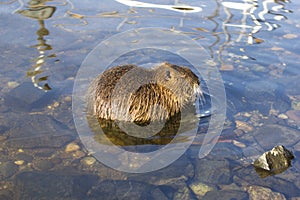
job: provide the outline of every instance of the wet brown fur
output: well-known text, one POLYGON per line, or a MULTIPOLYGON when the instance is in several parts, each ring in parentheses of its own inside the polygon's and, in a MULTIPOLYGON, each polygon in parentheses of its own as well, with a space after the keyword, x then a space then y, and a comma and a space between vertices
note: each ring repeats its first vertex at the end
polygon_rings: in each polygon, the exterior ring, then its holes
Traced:
POLYGON ((158 120, 167 120, 173 116, 181 112, 181 108, 195 100, 196 93, 200 92, 200 83, 198 78, 189 68, 174 65, 167 63, 163 63, 153 68, 149 69, 131 65, 116 66, 105 71, 96 78, 91 84, 88 91, 88 103, 93 113, 100 119, 129 121, 136 122, 146 122, 158 120), (159 105, 162 107, 157 107, 154 105, 159 105), (117 86, 118 90, 114 90, 117 86))

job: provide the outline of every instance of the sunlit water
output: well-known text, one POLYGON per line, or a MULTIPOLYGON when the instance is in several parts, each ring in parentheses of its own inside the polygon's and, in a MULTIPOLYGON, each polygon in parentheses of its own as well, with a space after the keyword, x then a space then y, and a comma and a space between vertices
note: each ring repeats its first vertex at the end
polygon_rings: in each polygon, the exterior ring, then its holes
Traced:
MULTIPOLYGON (((179 1, 146 1, 142 4, 136 1, 119 0, 115 1, 104 0, 85 3, 81 1, 37 1, 41 5, 34 5, 34 1, 30 2, 14 1, 2 1, 0 7, 1 65, 0 72, 0 184, 0 199, 247 199, 262 194, 262 190, 279 199, 296 197, 300 198, 300 130, 300 95, 299 80, 300 76, 299 21, 300 4, 296 1, 289 2, 281 1, 179 1), (73 121, 72 110, 72 92, 76 74, 85 58, 98 44, 114 35, 125 31, 145 27, 159 27, 181 33, 197 42, 205 48, 210 60, 204 68, 217 67, 223 78, 227 101, 227 110, 226 121, 221 135, 213 150, 205 157, 199 160, 198 155, 211 115, 218 111, 210 110, 209 99, 215 96, 207 96, 207 101, 196 103, 205 107, 199 113, 209 116, 200 120, 197 136, 190 148, 175 162, 161 170, 143 174, 124 173, 107 167, 93 158, 80 141, 73 121), (290 168, 282 173, 261 179, 250 163, 260 154, 280 144, 284 145, 295 153, 295 157, 290 168)), ((129 63, 136 62, 142 64, 157 63, 168 59, 179 65, 190 65, 181 58, 160 54, 162 59, 146 52, 135 55, 130 52, 112 63, 129 63)), ((136 150, 149 151, 148 142, 143 150, 140 144, 118 138, 118 146, 124 144, 137 145, 136 150)), ((112 50, 125 47, 121 43, 111 46, 112 50)), ((157 141, 152 145, 165 144, 169 139, 157 141)), ((206 95, 210 95, 203 82, 206 95)))

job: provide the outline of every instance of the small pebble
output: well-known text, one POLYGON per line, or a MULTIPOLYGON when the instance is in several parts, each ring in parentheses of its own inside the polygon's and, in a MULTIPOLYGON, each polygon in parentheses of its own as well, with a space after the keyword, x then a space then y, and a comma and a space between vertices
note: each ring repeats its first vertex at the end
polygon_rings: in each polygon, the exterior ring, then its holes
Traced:
POLYGON ((5 141, 7 138, 7 136, 1 135, 0 136, 0 141, 5 141))
POLYGON ((59 102, 55 102, 53 105, 53 107, 57 108, 60 104, 59 102))
POLYGON ((288 117, 290 119, 300 124, 300 110, 290 110, 286 112, 286 114, 288 117))
POLYGON ((81 158, 85 156, 85 153, 81 151, 77 151, 72 155, 77 158, 81 158))
POLYGON ((251 126, 247 123, 243 121, 236 120, 236 122, 235 120, 236 126, 237 128, 242 130, 247 133, 248 132, 249 132, 253 131, 253 127, 251 126))
POLYGON ((93 157, 86 157, 82 159, 82 162, 87 165, 93 165, 96 161, 97 160, 93 157))
POLYGON ((263 42, 264 42, 264 40, 259 38, 255 38, 255 43, 259 44, 263 42))
POLYGON ((14 81, 11 81, 7 83, 7 86, 12 89, 17 87, 18 85, 19 87, 19 83, 14 81))
POLYGON ((45 171, 50 169, 54 167, 54 163, 50 162, 52 161, 46 160, 38 160, 40 161, 36 161, 34 164, 34 167, 40 170, 45 171))
POLYGON ((189 185, 191 186, 189 186, 191 189, 199 198, 204 196, 207 192, 214 190, 215 189, 203 183, 199 182, 195 182, 189 185))
POLYGON ((283 119, 288 119, 288 116, 284 114, 280 114, 279 113, 278 118, 283 119))
POLYGON ((19 165, 23 165, 25 161, 23 160, 18 160, 14 162, 15 164, 21 166, 19 165))
POLYGON ((243 148, 247 147, 246 146, 245 144, 236 140, 232 140, 233 144, 238 147, 243 148))
POLYGON ((263 66, 256 66, 255 65, 254 70, 258 72, 264 72, 268 70, 263 66))
POLYGON ((296 34, 285 34, 283 37, 287 39, 294 39, 298 37, 296 34))
POLYGON ((66 146, 65 152, 68 153, 76 151, 80 149, 80 146, 77 144, 73 142, 69 144, 66 146))
POLYGON ((60 158, 52 158, 51 161, 53 164, 60 164, 62 161, 62 159, 60 158))
POLYGON ((245 112, 244 115, 246 117, 251 117, 251 114, 247 112, 245 112))
POLYGON ((224 71, 230 71, 234 70, 234 66, 229 64, 225 64, 221 66, 221 70, 224 71))
POLYGON ((66 96, 64 99, 65 102, 70 102, 72 100, 71 96, 66 96))
POLYGON ((19 161, 20 160, 21 160, 27 163, 29 163, 33 161, 33 156, 29 155, 25 153, 18 153, 17 155, 16 153, 15 160, 19 161))
POLYGON ((293 101, 292 102, 292 108, 295 110, 300 110, 300 101, 299 100, 295 100, 293 101))
POLYGON ((284 49, 280 47, 272 47, 271 50, 274 51, 283 51, 284 49))
POLYGON ((22 149, 18 149, 19 154, 20 153, 23 153, 25 151, 22 149))

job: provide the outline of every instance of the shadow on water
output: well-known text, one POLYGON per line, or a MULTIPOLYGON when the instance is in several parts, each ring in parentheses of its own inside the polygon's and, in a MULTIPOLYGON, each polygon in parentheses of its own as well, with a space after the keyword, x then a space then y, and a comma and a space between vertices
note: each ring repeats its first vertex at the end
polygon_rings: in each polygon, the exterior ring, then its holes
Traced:
MULTIPOLYGON (((16 1, 1 3, 1 11, 9 22, 0 32, 1 37, 12 38, 4 32, 10 29, 14 20, 32 18, 32 24, 37 24, 37 44, 31 47, 38 51, 38 55, 33 59, 31 68, 26 73, 34 86, 32 90, 25 84, 14 88, 14 82, 20 82, 20 78, 14 79, 14 73, 7 67, 1 68, 1 88, 0 161, 0 199, 43 199, 96 199, 100 196, 112 199, 126 198, 131 199, 244 199, 261 197, 266 198, 276 197, 280 199, 300 198, 300 163, 298 159, 300 150, 299 123, 300 119, 299 68, 300 61, 298 40, 299 24, 299 3, 295 1, 273 0, 251 1, 221 1, 217 0, 208 3, 204 1, 168 1, 161 5, 158 0, 150 3, 124 0, 83 2, 66 0, 57 2, 47 1, 29 1, 25 7, 23 1, 16 1), (53 69, 46 64, 49 59, 55 59, 57 54, 66 59, 64 65, 80 66, 80 62, 95 45, 115 34, 135 28, 153 26, 162 27, 185 34, 205 47, 214 61, 206 64, 219 68, 223 78, 227 97, 227 118, 223 132, 212 152, 202 160, 197 157, 209 120, 199 125, 198 136, 186 153, 168 167, 154 172, 143 174, 128 174, 111 169, 96 161, 92 156, 93 152, 88 152, 74 136, 75 130, 72 120, 71 97, 62 92, 52 104, 48 102, 55 97, 37 93, 33 90, 58 90, 50 84, 52 76, 45 75, 53 69), (251 164, 260 154, 280 144, 294 151, 296 157, 290 168, 280 174, 261 179, 251 164), (19 13, 10 21, 11 13, 17 9, 19 13), (50 27, 55 29, 55 34, 51 31, 51 40, 46 39, 50 34, 50 27), (64 40, 73 45, 65 46, 64 40), (58 49, 52 49, 55 43, 58 49), (46 22, 51 18, 51 24, 46 22)), ((179 129, 176 120, 165 125, 166 131, 150 139, 137 139, 122 132, 112 122, 100 121, 101 128, 105 130, 107 139, 95 133, 94 138, 98 143, 106 143, 105 139, 131 152, 145 152, 156 150, 173 140, 173 135, 168 135, 170 131, 179 129)), ((12 44, 23 43, 21 36, 12 40, 12 44)), ((9 51, 3 42, 4 55, 9 51)), ((5 64, 10 62, 3 55, 2 59, 5 64)), ((178 143, 187 138, 178 136, 178 143)), ((192 128, 187 120, 186 129, 192 128)), ((61 76, 69 72, 60 70, 61 76)), ((13 59, 12 64, 19 65, 13 59)), ((12 49, 19 49, 12 45, 12 49)))

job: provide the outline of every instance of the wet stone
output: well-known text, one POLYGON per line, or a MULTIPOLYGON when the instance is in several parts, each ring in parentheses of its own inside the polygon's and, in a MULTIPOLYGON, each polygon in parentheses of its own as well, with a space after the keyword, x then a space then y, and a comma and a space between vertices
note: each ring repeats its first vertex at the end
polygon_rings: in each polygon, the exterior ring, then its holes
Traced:
POLYGON ((131 173, 127 180, 139 181, 144 182, 142 181, 147 180, 147 183, 155 185, 162 185, 169 186, 175 189, 176 190, 182 187, 186 187, 186 182, 189 178, 193 177, 195 172, 193 166, 191 162, 186 156, 182 156, 177 160, 173 163, 167 167, 159 170, 148 173, 143 174, 143 177, 139 174, 132 174, 131 173))
POLYGON ((85 156, 86 155, 83 151, 79 151, 79 150, 75 152, 74 151, 73 156, 76 158, 81 158, 85 156))
POLYGON ((7 138, 7 136, 0 135, 0 142, 5 141, 7 138))
POLYGON ((42 148, 44 149, 40 149, 39 151, 34 152, 34 154, 35 152, 34 157, 42 157, 46 158, 47 156, 47 158, 53 156, 51 155, 55 154, 56 150, 55 149, 47 148, 42 148))
POLYGON ((0 126, 0 135, 1 135, 7 131, 8 129, 8 127, 1 125, 0 126))
POLYGON ((87 165, 93 165, 96 161, 97 160, 93 157, 86 157, 82 159, 82 162, 87 165))
POLYGON ((33 108, 40 108, 48 104, 53 98, 51 92, 47 92, 47 93, 34 87, 32 83, 30 82, 25 82, 13 89, 5 96, 4 95, 5 104, 11 109, 15 111, 28 111, 33 108))
POLYGON ((290 95, 299 95, 299 91, 300 77, 299 75, 295 75, 297 76, 292 76, 288 78, 284 77, 281 79, 280 80, 280 81, 284 86, 287 94, 290 95))
MULTIPOLYGON (((156 191, 158 190, 158 188, 154 186, 147 183, 131 181, 113 180, 106 180, 101 182, 96 186, 95 186, 90 190, 88 192, 88 199, 99 199, 99 197, 109 197, 109 199, 154 199, 153 195, 155 190, 156 191)), ((159 195, 161 199, 167 199, 167 198, 162 191, 159 195)))
POLYGON ((49 170, 54 167, 54 163, 50 162, 52 161, 46 160, 37 160, 39 161, 35 161, 33 164, 34 168, 39 169, 37 170, 45 171, 49 170))
POLYGON ((286 170, 291 164, 291 160, 295 158, 292 152, 288 150, 283 146, 276 146, 276 147, 260 156, 253 164, 256 169, 256 170, 262 178, 266 177, 266 176, 280 173, 286 170))
POLYGON ((67 142, 71 141, 74 136, 74 133, 68 129, 62 124, 48 116, 42 115, 36 114, 38 115, 31 115, 24 117, 25 122, 20 122, 14 127, 10 129, 7 133, 10 136, 6 143, 8 147, 13 148, 45 148, 47 147, 52 148, 56 148, 61 147, 67 143, 67 142))
POLYGON ((23 160, 27 163, 28 163, 32 162, 33 158, 32 156, 25 153, 20 153, 16 155, 15 158, 17 160, 23 160))
POLYGON ((58 173, 50 173, 28 172, 24 172, 17 175, 14 180, 14 199, 23 200, 29 199, 34 200, 45 199, 46 196, 48 200, 49 199, 87 199, 87 192, 98 182, 98 177, 93 175, 68 175, 64 172, 58 173))
POLYGON ((206 193, 206 194, 203 198, 203 200, 210 200, 215 199, 230 200, 234 199, 237 200, 248 200, 249 198, 247 193, 243 191, 235 190, 218 190, 220 191, 215 190, 214 191, 210 191, 206 193))
POLYGON ((249 197, 251 200, 264 199, 281 200, 286 200, 285 196, 279 193, 275 192, 274 193, 271 189, 259 186, 250 186, 247 188, 248 194, 249 192, 249 197))
POLYGON ((62 163, 62 159, 60 158, 59 158, 55 157, 57 158, 52 158, 51 161, 54 165, 62 163))
POLYGON ((188 187, 183 187, 181 188, 175 192, 173 199, 192 199, 192 195, 188 187))
POLYGON ((151 193, 151 194, 154 200, 155 199, 164 200, 168 200, 169 198, 158 188, 154 189, 151 193))
POLYGON ((20 84, 18 82, 14 81, 9 81, 7 84, 8 88, 14 88, 18 86, 20 84))
POLYGON ((290 111, 286 111, 288 112, 286 113, 289 119, 294 121, 295 122, 299 125, 300 125, 300 110, 288 110, 290 111))
POLYGON ((73 152, 79 150, 80 148, 80 146, 74 142, 70 143, 66 146, 65 151, 67 153, 73 152))
POLYGON ((263 81, 257 81, 249 82, 246 87, 245 96, 248 101, 253 102, 274 101, 275 93, 275 92, 277 88, 278 87, 276 83, 270 81, 266 81, 262 80, 263 81))
POLYGON ((244 92, 245 99, 249 104, 250 105, 246 106, 252 110, 258 110, 264 115, 268 115, 271 108, 273 108, 282 112, 286 111, 290 106, 290 102, 289 98, 285 94, 281 92, 282 88, 274 82, 268 80, 268 81, 263 80, 261 81, 255 81, 251 82, 246 86, 245 93, 244 92))
POLYGON ((194 182, 189 185, 189 186, 194 193, 198 198, 202 198, 206 193, 215 189, 215 188, 200 182, 194 182))
POLYGON ((279 113, 278 118, 283 119, 288 119, 288 116, 284 114, 280 114, 279 113))
POLYGON ((195 175, 195 181, 212 184, 229 184, 231 180, 231 174, 229 166, 229 162, 226 160, 216 160, 200 159, 202 160, 197 160, 196 164, 195 175))
POLYGON ((253 131, 253 127, 251 126, 246 122, 238 120, 235 121, 237 129, 243 130, 244 132, 249 133, 247 132, 251 132, 253 131))
POLYGON ((15 164, 20 166, 21 165, 22 165, 26 162, 23 160, 18 160, 13 162, 15 163, 15 164))
POLYGON ((12 162, 5 162, 0 164, 0 180, 4 180, 12 176, 16 173, 17 173, 18 169, 18 166, 12 162))
POLYGON ((287 197, 296 196, 300 196, 300 192, 299 188, 294 185, 294 183, 288 180, 283 179, 276 176, 270 176, 266 178, 263 179, 259 177, 259 176, 254 169, 253 166, 249 165, 251 166, 240 168, 233 172, 234 176, 235 175, 233 179, 236 184, 240 185, 244 185, 248 186, 252 185, 256 185, 264 187, 270 188, 274 191, 278 191, 279 192, 287 197))
MULTIPOLYGON (((229 159, 235 161, 240 159, 243 155, 242 149, 239 147, 238 147, 232 143, 226 142, 220 142, 218 143, 217 143, 209 154, 209 157, 213 159, 219 160, 226 159, 224 158, 229 159)), ((199 149, 198 150, 199 152, 199 149)))
MULTIPOLYGON (((276 98, 274 102, 272 102, 273 104, 273 108, 281 112, 284 112, 288 110, 289 108, 290 110, 291 101, 289 97, 285 94, 284 94, 281 92, 277 92, 276 94, 276 98)), ((285 89, 280 88, 280 91, 284 91, 286 89, 284 88, 285 89)))
POLYGON ((18 147, 16 146, 23 148, 58 148, 63 146, 64 144, 73 139, 73 137, 68 135, 63 135, 65 136, 47 136, 34 138, 9 140, 7 143, 9 147, 18 147))
POLYGON ((300 141, 300 131, 290 128, 287 127, 274 124, 266 124, 258 129, 258 130, 254 132, 254 137, 255 139, 266 151, 269 150, 278 144, 281 144, 285 146, 294 146, 292 145, 298 142, 296 141, 300 141))
POLYGON ((13 193, 11 191, 7 190, 0 190, 0 199, 3 200, 1 199, 6 200, 12 200, 13 198, 13 193))

